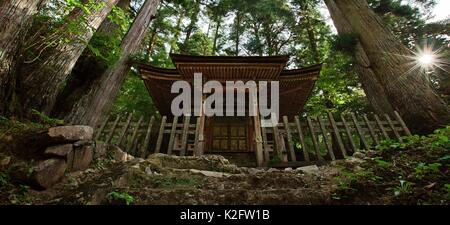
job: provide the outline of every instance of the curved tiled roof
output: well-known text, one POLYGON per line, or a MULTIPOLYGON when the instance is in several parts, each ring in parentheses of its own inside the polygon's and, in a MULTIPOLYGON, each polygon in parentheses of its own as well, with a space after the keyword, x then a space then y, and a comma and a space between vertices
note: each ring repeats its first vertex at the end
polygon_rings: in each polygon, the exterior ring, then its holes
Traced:
POLYGON ((177 55, 170 55, 177 68, 173 69, 160 68, 141 63, 134 63, 139 67, 139 72, 147 87, 151 96, 160 112, 165 115, 170 115, 170 107, 172 99, 178 95, 170 93, 171 85, 178 80, 192 81, 194 73, 199 72, 203 74, 204 80, 217 80, 221 81, 230 80, 235 80, 276 81, 280 81, 280 114, 290 116, 298 115, 302 110, 312 90, 321 70, 321 64, 308 67, 289 70, 283 70, 289 58, 285 56, 252 57, 236 56, 199 56, 177 55))

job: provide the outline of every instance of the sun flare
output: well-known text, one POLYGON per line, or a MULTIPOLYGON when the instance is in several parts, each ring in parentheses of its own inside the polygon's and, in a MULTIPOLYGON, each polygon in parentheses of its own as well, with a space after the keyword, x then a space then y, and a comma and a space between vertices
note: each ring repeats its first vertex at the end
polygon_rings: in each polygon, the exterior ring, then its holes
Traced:
POLYGON ((427 53, 423 53, 423 54, 419 56, 418 60, 423 66, 427 66, 433 63, 434 59, 434 55, 427 53))

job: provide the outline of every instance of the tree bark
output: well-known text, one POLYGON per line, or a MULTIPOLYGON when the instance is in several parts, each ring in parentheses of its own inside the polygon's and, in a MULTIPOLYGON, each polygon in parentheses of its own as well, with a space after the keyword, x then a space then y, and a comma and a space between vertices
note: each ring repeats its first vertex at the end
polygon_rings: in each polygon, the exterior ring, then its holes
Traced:
POLYGON ((37 14, 40 7, 44 4, 44 0, 2 0, 0 3, 0 80, 0 114, 9 114, 11 111, 10 106, 15 90, 16 83, 15 70, 20 47, 23 42, 27 32, 31 25, 32 17, 37 14))
POLYGON ((240 37, 241 33, 240 35, 241 18, 241 14, 240 11, 238 11, 236 12, 235 25, 236 32, 235 43, 235 55, 237 56, 239 55, 240 37))
POLYGON ((181 12, 180 12, 178 17, 175 29, 175 31, 173 39, 171 42, 172 43, 171 46, 169 53, 174 53, 174 47, 177 46, 181 28, 182 22, 184 18, 185 13, 184 9, 180 9, 183 11, 181 12))
POLYGON ((194 7, 195 7, 190 17, 190 22, 187 28, 186 35, 182 46, 180 50, 181 53, 186 54, 188 50, 189 44, 189 40, 195 27, 198 20, 198 15, 200 11, 200 0, 197 0, 194 7))
POLYGON ((216 24, 215 31, 213 42, 213 46, 212 53, 214 55, 216 55, 217 51, 217 44, 218 40, 219 32, 221 25, 222 17, 220 16, 219 15, 216 21, 215 20, 216 24))
POLYGON ((148 62, 150 61, 154 48, 158 39, 158 33, 157 35, 158 29, 157 31, 156 27, 151 31, 151 35, 149 41, 148 46, 145 53, 145 61, 148 62))
POLYGON ((319 63, 321 62, 320 55, 318 49, 316 37, 311 23, 311 19, 309 13, 308 2, 300 2, 300 6, 301 12, 305 21, 306 30, 307 32, 311 50, 315 63, 319 63))
MULTIPOLYGON (((360 41, 358 40, 353 53, 355 63, 354 67, 362 86, 368 100, 370 104, 377 114, 384 114, 393 115, 393 108, 390 103, 382 85, 377 79, 375 74, 371 67, 369 59, 368 59, 365 51, 362 46, 360 41)), ((337 30, 339 34, 348 34, 353 33, 351 26, 337 6, 334 0, 327 0, 325 2, 330 13, 332 19, 337 30)))
MULTIPOLYGON (((69 114, 71 110, 78 101, 89 89, 93 87, 94 83, 107 68, 106 63, 101 61, 98 57, 94 56, 90 51, 84 51, 74 67, 63 90, 58 94, 56 106, 53 109, 51 115, 57 118, 64 118, 69 114)), ((106 18, 96 32, 95 35, 99 35, 102 37, 110 37, 112 38, 119 35, 121 31, 119 25, 106 18)), ((129 11, 131 2, 131 0, 120 0, 117 4, 118 7, 125 11, 129 11)))
POLYGON ((86 44, 92 37, 94 33, 118 1, 119 0, 97 0, 97 3, 104 3, 103 7, 97 10, 92 9, 91 13, 87 15, 82 9, 76 8, 69 14, 68 19, 75 19, 85 17, 87 26, 82 28, 80 34, 72 34, 68 36, 69 42, 60 42, 54 47, 48 48, 43 55, 33 62, 23 64, 20 71, 22 83, 22 88, 23 92, 21 96, 23 109, 28 113, 31 109, 35 109, 49 115, 55 104, 57 95, 64 85, 69 75, 78 59, 87 45, 86 44))
POLYGON ((109 111, 117 95, 130 68, 129 57, 137 51, 145 37, 151 20, 156 13, 157 7, 160 1, 158 0, 146 0, 140 11, 136 17, 132 25, 122 41, 121 48, 121 56, 117 62, 106 70, 93 84, 77 102, 73 106, 70 112, 65 118, 65 120, 75 124, 83 124, 93 126, 95 126, 99 118, 109 111))
POLYGON ((434 92, 428 80, 419 70, 411 71, 412 63, 417 63, 411 59, 412 55, 408 49, 401 43, 383 23, 381 19, 370 9, 366 1, 358 0, 337 0, 335 3, 349 23, 353 31, 358 34, 362 47, 365 51, 371 67, 376 76, 376 80, 378 80, 383 88, 388 100, 395 110, 399 112, 407 124, 410 129, 416 133, 429 133, 450 123, 450 109, 440 97, 434 92))

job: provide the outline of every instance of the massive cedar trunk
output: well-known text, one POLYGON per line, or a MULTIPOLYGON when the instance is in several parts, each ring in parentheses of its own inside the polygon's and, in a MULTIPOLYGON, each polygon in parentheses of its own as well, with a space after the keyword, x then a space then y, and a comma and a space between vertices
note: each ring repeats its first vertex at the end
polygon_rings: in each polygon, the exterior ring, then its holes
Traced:
POLYGON ((107 69, 92 85, 77 102, 73 106, 69 114, 64 119, 72 123, 89 125, 94 126, 100 117, 109 111, 117 95, 130 68, 129 57, 137 51, 147 32, 151 20, 155 14, 160 0, 146 0, 140 11, 122 42, 121 47, 121 55, 118 61, 107 69))
POLYGON ((411 53, 391 32, 383 23, 381 19, 370 9, 366 1, 358 0, 340 0, 335 2, 354 32, 358 34, 362 46, 366 53, 372 69, 383 88, 391 105, 399 112, 405 121, 412 130, 417 133, 427 133, 450 123, 450 112, 449 108, 440 97, 435 94, 428 80, 419 70, 411 71, 412 64, 411 53))
POLYGON ((45 0, 2 0, 0 3, 0 77, 0 114, 5 114, 10 112, 10 109, 9 109, 16 84, 16 80, 14 71, 16 66, 19 50, 27 31, 31 25, 32 17, 37 14, 38 10, 43 4, 45 0))
MULTIPOLYGON (((23 91, 21 94, 23 110, 28 113, 32 108, 49 115, 55 104, 57 95, 64 85, 68 77, 76 62, 86 47, 86 43, 91 39, 94 33, 118 1, 119 0, 97 0, 94 2, 103 5, 98 9, 91 9, 90 13, 86 14, 82 9, 76 8, 70 12, 67 19, 72 21, 81 18, 85 19, 86 26, 80 27, 78 32, 71 33, 66 38, 69 42, 62 41, 51 47, 45 50, 43 54, 31 63, 24 63, 21 67, 20 71, 23 91)), ((64 33, 66 28, 64 24, 61 28, 64 33)))
MULTIPOLYGON (((383 114, 393 115, 393 108, 390 103, 382 85, 378 80, 377 77, 371 67, 370 61, 367 57, 366 53, 362 46, 360 41, 358 40, 353 53, 355 62, 354 68, 358 75, 359 79, 366 94, 366 96, 370 104, 376 113, 383 114)), ((325 2, 330 13, 332 19, 337 30, 339 34, 349 34, 354 33, 349 23, 344 16, 333 0, 326 0, 325 2)))
MULTIPOLYGON (((65 118, 77 102, 94 84, 96 80, 100 78, 100 75, 104 73, 108 66, 106 62, 104 62, 92 53, 89 51, 85 50, 75 65, 63 90, 58 94, 56 106, 53 109, 51 115, 58 118, 65 118)), ((95 35, 103 38, 122 38, 121 30, 119 25, 108 19, 105 19, 96 32, 95 35)), ((125 11, 129 11, 130 8, 131 0, 120 0, 117 4, 118 7, 125 11)))

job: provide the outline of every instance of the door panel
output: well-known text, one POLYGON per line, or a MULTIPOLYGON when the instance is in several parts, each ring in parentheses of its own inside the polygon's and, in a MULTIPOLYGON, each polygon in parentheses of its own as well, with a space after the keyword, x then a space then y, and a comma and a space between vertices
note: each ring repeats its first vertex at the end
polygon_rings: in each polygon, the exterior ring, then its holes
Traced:
POLYGON ((211 124, 212 128, 211 145, 210 150, 216 152, 236 152, 249 151, 247 142, 248 136, 248 127, 247 121, 244 117, 240 119, 226 117, 228 118, 214 119, 211 124))

